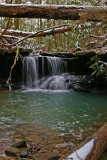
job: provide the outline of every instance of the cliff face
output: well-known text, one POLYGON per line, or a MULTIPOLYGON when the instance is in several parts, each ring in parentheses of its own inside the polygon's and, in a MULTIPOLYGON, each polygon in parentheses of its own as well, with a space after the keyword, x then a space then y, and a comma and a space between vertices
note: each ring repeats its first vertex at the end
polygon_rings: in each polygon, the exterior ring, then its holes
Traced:
MULTIPOLYGON (((6 87, 6 82, 9 76, 11 67, 12 66, 14 62, 14 58, 16 54, 16 49, 9 49, 11 50, 5 49, 0 49, 0 86, 2 87, 6 87)), ((16 64, 12 72, 12 83, 18 83, 22 81, 22 62, 20 58, 19 59, 16 64)), ((24 49, 20 49, 20 54, 23 54, 23 56, 28 55, 31 50, 24 49)))

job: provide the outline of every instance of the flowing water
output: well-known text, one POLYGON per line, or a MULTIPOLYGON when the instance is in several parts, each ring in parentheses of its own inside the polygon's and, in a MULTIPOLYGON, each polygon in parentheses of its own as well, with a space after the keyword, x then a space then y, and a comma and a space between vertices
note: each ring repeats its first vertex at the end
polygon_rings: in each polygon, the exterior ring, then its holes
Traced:
POLYGON ((32 57, 26 57, 24 58, 23 71, 23 81, 24 85, 27 89, 30 88, 36 89, 38 88, 43 89, 60 90, 58 89, 63 90, 67 89, 66 78, 65 72, 67 72, 67 63, 60 58, 58 57, 47 57, 39 56, 36 56, 32 57))

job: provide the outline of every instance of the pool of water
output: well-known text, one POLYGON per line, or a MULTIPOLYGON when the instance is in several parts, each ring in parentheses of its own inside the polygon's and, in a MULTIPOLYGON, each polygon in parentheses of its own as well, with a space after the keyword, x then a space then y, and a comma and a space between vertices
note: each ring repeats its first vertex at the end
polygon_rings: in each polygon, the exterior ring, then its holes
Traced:
POLYGON ((16 126, 17 124, 21 124, 30 123, 46 127, 53 130, 56 129, 63 131, 67 131, 76 129, 80 128, 81 129, 86 129, 92 126, 98 122, 107 119, 107 106, 106 95, 82 93, 72 92, 65 92, 61 91, 57 92, 41 91, 36 92, 30 91, 25 91, 27 92, 8 93, 4 94, 0 94, 0 128, 2 129, 16 126))
POLYGON ((71 92, 63 91, 35 91, 29 90, 31 91, 16 92, 12 93, 4 92, 0 92, 0 134, 1 138, 5 132, 4 142, 7 136, 14 134, 14 128, 18 128, 16 127, 20 125, 22 126, 27 124, 34 125, 47 128, 50 130, 57 130, 61 132, 67 132, 81 130, 85 131, 89 128, 93 127, 99 122, 107 120, 107 100, 106 102, 107 95, 101 94, 103 95, 99 94, 81 93, 72 91, 71 92))

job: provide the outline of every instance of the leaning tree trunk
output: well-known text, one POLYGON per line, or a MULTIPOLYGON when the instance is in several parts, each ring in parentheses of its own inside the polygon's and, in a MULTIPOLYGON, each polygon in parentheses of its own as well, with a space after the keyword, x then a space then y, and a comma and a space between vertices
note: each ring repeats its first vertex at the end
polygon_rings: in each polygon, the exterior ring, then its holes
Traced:
POLYGON ((0 16, 3 17, 20 18, 38 18, 53 19, 57 19, 72 20, 76 20, 93 21, 99 21, 106 20, 107 18, 107 7, 105 6, 83 6, 65 5, 35 5, 17 4, 0 4, 0 16))
POLYGON ((87 139, 75 149, 75 151, 73 152, 66 158, 63 160, 98 160, 104 151, 107 147, 107 121, 99 130, 87 139))
POLYGON ((48 35, 52 35, 60 33, 63 33, 71 31, 72 27, 71 28, 69 24, 69 26, 65 25, 60 25, 59 27, 55 26, 57 27, 51 27, 51 29, 44 30, 38 33, 36 32, 28 32, 13 30, 7 30, 5 34, 5 35, 9 35, 19 37, 24 37, 28 36, 32 34, 33 35, 29 38, 38 37, 44 37, 48 35))

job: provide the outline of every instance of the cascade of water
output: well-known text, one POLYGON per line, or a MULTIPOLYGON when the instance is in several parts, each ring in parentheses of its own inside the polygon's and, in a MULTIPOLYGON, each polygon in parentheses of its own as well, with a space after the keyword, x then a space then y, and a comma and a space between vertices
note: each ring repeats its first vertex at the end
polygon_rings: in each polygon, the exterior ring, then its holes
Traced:
POLYGON ((26 87, 30 88, 37 87, 38 87, 37 83, 39 78, 38 69, 38 57, 33 58, 35 57, 26 57, 24 58, 23 67, 23 79, 26 87))
POLYGON ((66 80, 64 75, 60 75, 63 73, 67 71, 67 67, 66 62, 64 62, 61 58, 57 57, 45 57, 39 56, 31 57, 29 56, 24 58, 23 69, 23 77, 24 85, 28 88, 33 88, 50 89, 57 90, 62 89, 60 90, 65 89, 63 90, 67 89, 66 84, 66 80), (45 78, 45 73, 47 72, 47 74, 45 78), (46 70, 47 68, 47 71, 44 71, 46 70))
POLYGON ((43 82, 42 83, 40 87, 41 89, 45 89, 58 90, 66 90, 67 88, 66 80, 64 76, 65 75, 58 75, 50 77, 48 79, 43 82))
POLYGON ((56 75, 58 75, 67 71, 67 67, 66 63, 61 59, 63 58, 57 57, 47 57, 48 65, 49 74, 53 76, 56 75))

